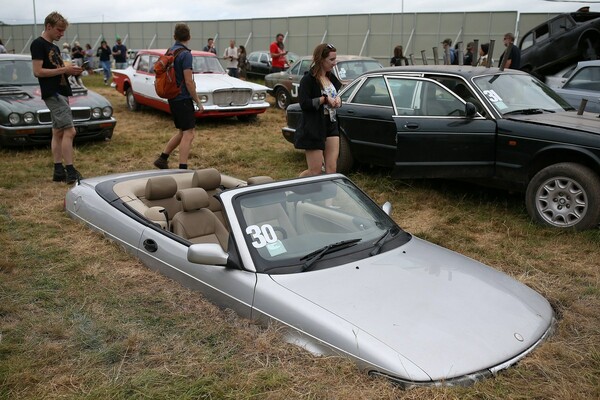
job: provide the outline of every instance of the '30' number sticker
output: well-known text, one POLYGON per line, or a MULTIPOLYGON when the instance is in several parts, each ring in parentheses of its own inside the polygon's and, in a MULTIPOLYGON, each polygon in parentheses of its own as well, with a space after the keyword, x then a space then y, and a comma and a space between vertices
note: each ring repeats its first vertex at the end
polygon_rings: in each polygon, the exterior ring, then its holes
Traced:
POLYGON ((274 228, 269 224, 265 224, 261 226, 255 225, 248 226, 246 229, 246 233, 250 235, 252 240, 253 247, 257 248, 261 248, 269 244, 274 243, 278 240, 274 228))

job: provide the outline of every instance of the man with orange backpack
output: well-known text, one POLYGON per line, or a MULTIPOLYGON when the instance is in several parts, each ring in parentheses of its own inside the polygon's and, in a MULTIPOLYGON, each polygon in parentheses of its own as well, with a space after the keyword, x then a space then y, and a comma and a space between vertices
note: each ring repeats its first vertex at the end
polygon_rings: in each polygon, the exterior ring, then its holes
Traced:
POLYGON ((203 107, 199 100, 193 76, 193 71, 192 66, 193 58, 187 45, 191 38, 190 30, 188 25, 184 23, 179 23, 175 25, 174 34, 175 44, 170 48, 170 52, 177 54, 173 63, 177 84, 180 88, 180 93, 175 97, 168 100, 175 127, 179 130, 170 139, 161 155, 154 161, 154 165, 158 168, 163 169, 169 169, 168 158, 174 149, 179 147, 179 169, 187 169, 187 164, 192 142, 195 135, 195 123, 196 123, 194 103, 196 104, 200 112, 202 113, 203 107), (176 51, 183 47, 185 51, 176 51))

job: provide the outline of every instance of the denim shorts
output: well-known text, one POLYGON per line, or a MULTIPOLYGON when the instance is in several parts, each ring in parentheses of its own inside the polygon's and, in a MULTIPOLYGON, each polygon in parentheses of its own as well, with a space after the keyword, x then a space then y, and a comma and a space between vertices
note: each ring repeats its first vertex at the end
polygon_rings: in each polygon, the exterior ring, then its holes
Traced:
POLYGON ((62 129, 69 128, 74 126, 71 108, 70 109, 68 97, 58 94, 53 96, 45 99, 43 99, 51 113, 52 125, 53 129, 62 129))

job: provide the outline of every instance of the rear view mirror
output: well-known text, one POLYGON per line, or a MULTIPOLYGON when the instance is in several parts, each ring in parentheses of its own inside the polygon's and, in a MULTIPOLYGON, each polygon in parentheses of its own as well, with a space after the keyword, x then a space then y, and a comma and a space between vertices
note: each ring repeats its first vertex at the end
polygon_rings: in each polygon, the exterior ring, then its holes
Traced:
POLYGON ((465 116, 468 118, 472 118, 476 116, 477 112, 476 106, 472 103, 470 102, 466 102, 465 107, 465 116))

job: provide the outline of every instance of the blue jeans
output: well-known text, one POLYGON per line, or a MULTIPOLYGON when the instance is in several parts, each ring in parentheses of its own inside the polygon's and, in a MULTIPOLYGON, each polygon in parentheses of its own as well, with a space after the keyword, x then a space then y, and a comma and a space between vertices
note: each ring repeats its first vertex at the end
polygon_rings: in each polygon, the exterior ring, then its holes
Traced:
POLYGON ((111 75, 111 64, 110 60, 106 60, 108 61, 100 61, 103 71, 105 81, 107 81, 110 79, 111 75))

